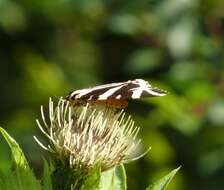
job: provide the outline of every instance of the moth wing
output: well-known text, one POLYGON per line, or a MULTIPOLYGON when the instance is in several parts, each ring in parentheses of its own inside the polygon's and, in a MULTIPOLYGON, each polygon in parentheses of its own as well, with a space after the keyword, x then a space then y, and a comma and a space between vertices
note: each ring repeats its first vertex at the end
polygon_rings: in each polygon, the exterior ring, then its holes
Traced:
POLYGON ((96 99, 106 100, 108 95, 110 95, 111 92, 115 90, 112 89, 117 89, 124 83, 111 83, 109 84, 101 85, 90 88, 79 90, 74 91, 70 93, 69 98, 69 99, 73 99, 73 100, 77 99, 86 100, 98 100, 96 99))
POLYGON ((142 79, 136 79, 131 81, 131 80, 124 82, 113 83, 102 85, 97 86, 90 88, 79 90, 73 91, 66 99, 73 100, 94 101, 99 100, 119 100, 138 99, 144 97, 162 96, 166 95, 166 92, 157 88, 153 88, 148 82, 142 79))

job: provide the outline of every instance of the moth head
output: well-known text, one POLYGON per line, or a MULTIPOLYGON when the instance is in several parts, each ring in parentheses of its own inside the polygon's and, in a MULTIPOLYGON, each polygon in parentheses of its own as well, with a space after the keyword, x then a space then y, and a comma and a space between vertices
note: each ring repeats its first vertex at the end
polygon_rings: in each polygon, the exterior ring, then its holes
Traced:
POLYGON ((167 95, 167 92, 158 88, 154 87, 153 87, 146 81, 142 79, 136 79, 132 81, 133 83, 138 85, 138 87, 137 88, 133 88, 132 91, 134 92, 132 96, 133 99, 143 97, 148 97, 152 96, 150 97, 157 96, 163 96, 167 95))
POLYGON ((152 87, 148 82, 142 79, 136 79, 132 81, 133 83, 137 84, 142 87, 148 87, 146 88, 152 87))

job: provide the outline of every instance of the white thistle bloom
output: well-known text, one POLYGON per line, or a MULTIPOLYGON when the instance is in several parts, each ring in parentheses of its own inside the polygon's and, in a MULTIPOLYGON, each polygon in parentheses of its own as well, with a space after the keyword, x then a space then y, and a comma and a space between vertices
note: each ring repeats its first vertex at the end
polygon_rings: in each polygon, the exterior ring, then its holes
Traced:
POLYGON ((74 169, 83 168, 87 169, 98 162, 101 164, 101 169, 104 170, 108 169, 118 164, 139 158, 141 155, 137 158, 129 159, 131 154, 136 149, 140 142, 136 137, 140 128, 135 126, 133 121, 129 116, 126 120, 124 111, 115 111, 114 109, 96 106, 92 106, 88 105, 80 107, 72 107, 66 100, 60 99, 56 107, 54 108, 51 98, 49 101, 49 122, 46 121, 43 110, 41 106, 41 114, 43 122, 42 126, 38 119, 37 122, 38 126, 44 135, 48 138, 50 142, 48 146, 44 146, 36 137, 34 137, 38 144, 44 149, 56 154, 56 157, 60 160, 62 164, 69 164, 69 167, 74 169))

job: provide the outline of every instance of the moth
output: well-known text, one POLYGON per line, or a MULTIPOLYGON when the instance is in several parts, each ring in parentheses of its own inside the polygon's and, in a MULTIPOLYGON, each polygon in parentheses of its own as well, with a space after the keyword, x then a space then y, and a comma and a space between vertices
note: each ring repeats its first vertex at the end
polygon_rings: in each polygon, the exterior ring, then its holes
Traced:
POLYGON ((163 96, 167 94, 166 92, 160 89, 152 87, 148 82, 142 79, 136 79, 134 80, 129 80, 125 82, 120 82, 107 84, 79 90, 76 90, 70 93, 66 98, 71 104, 75 106, 84 105, 88 103, 92 105, 102 105, 115 108, 123 108, 127 107, 128 103, 128 100, 133 99, 137 99, 146 97, 150 97, 163 96))

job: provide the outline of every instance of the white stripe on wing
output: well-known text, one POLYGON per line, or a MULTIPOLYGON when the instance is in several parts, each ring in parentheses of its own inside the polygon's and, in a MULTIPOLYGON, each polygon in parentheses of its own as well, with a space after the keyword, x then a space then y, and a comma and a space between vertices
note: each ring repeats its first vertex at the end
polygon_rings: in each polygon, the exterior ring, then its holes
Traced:
POLYGON ((107 91, 98 97, 98 100, 106 100, 106 99, 117 91, 125 85, 120 85, 122 86, 115 87, 107 91))

